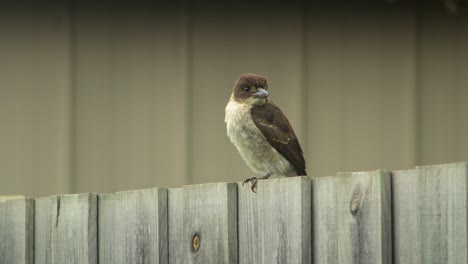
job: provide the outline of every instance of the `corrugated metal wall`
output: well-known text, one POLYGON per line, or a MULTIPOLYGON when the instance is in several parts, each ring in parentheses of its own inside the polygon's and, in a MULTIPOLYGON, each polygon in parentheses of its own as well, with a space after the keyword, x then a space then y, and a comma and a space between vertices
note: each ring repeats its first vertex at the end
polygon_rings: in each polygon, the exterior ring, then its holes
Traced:
POLYGON ((192 2, 151 3, 147 1, 94 3, 60 1, 44 3, 3 1, 0 6, 0 194, 22 193, 33 196, 67 192, 102 192, 159 186, 175 187, 190 183, 238 181, 253 175, 225 135, 224 110, 233 83, 239 74, 250 71, 264 75, 269 79, 271 96, 288 116, 305 150, 310 176, 327 176, 339 171, 352 171, 382 168, 401 169, 423 164, 468 160, 468 17, 461 7, 457 15, 448 14, 440 2, 420 7, 399 1, 311 3, 192 2))

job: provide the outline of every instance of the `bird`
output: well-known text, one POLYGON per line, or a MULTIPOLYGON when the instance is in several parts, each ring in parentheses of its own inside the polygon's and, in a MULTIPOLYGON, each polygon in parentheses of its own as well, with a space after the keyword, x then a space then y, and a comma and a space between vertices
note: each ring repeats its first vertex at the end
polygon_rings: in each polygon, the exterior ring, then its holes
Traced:
POLYGON ((225 119, 227 134, 230 140, 235 146, 242 157, 247 164, 255 173, 263 175, 261 178, 254 177, 248 178, 241 184, 251 183, 251 190, 256 193, 257 181, 267 179, 272 175, 283 176, 306 176, 306 165, 302 149, 290 123, 287 118, 276 104, 269 98, 268 83, 265 77, 251 73, 246 73, 239 76, 233 86, 231 95, 225 110, 225 119))

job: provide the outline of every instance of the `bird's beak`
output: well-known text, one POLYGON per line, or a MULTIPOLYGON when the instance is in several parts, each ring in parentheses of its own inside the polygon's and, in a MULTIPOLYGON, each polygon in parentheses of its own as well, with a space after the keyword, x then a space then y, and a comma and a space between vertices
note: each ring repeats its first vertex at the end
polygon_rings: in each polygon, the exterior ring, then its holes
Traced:
POLYGON ((252 94, 253 97, 258 98, 264 98, 268 97, 269 94, 268 93, 265 89, 261 88, 257 88, 257 92, 252 94))

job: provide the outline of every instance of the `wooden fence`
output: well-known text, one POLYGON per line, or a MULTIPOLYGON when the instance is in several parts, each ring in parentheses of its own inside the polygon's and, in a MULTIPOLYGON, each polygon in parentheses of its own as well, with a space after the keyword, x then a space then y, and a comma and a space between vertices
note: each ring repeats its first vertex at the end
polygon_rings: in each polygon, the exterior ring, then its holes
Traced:
POLYGON ((178 189, 159 188, 104 194, 84 194, 62 195, 33 199, 26 198, 0 201, 0 263, 204 263, 243 263, 247 264, 268 263, 468 263, 467 173, 468 163, 451 164, 422 167, 407 171, 381 171, 341 173, 334 177, 313 178, 301 177, 276 179, 259 182, 257 194, 251 192, 249 187, 236 183, 214 183, 188 186, 178 189))

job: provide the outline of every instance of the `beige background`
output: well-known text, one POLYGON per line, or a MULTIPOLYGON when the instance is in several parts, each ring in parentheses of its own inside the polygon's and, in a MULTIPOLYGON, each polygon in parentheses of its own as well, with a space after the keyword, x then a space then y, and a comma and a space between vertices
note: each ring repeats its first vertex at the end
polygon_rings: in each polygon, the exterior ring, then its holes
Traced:
POLYGON ((240 180, 253 176, 225 134, 224 110, 233 83, 239 74, 250 71, 264 75, 269 79, 271 96, 288 116, 305 151, 309 176, 333 176, 338 171, 356 171, 382 168, 403 169, 418 165, 468 160, 468 14, 461 7, 457 15, 449 14, 440 1, 424 6, 415 6, 395 1, 343 2, 307 4, 300 2, 257 4, 245 2, 188 3, 184 1, 153 4, 146 2, 71 3, 57 0, 41 2, 1 1, 0 6, 0 194, 23 194, 34 196, 76 192, 105 192, 159 186, 178 187, 186 184, 240 180))

